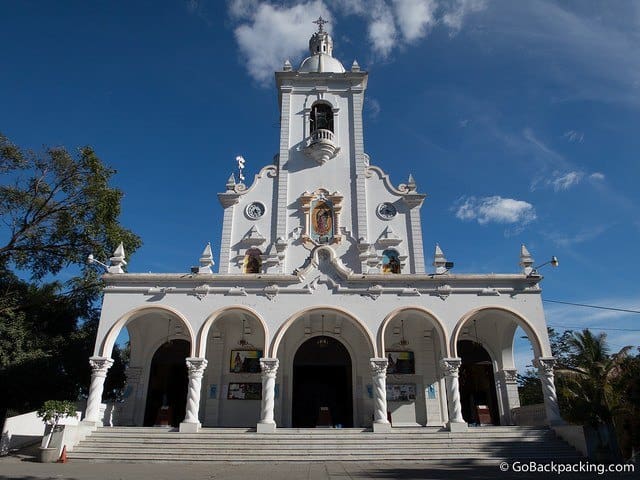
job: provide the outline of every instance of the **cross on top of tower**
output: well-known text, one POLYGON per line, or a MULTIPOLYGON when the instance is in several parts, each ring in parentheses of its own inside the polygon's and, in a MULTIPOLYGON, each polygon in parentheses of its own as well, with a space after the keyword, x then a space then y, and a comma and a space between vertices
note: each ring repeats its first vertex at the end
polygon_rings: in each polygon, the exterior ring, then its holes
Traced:
POLYGON ((323 28, 324 24, 326 24, 330 22, 325 20, 320 16, 319 16, 318 20, 311 22, 318 25, 318 32, 320 33, 324 31, 323 28))

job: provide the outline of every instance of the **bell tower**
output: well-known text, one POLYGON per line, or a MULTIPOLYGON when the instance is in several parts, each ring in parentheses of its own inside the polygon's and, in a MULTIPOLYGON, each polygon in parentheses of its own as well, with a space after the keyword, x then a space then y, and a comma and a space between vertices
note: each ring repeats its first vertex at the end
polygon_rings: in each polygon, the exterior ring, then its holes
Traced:
POLYGON ((358 265, 357 252, 349 242, 368 236, 367 232, 364 170, 367 164, 362 133, 362 110, 368 75, 354 62, 349 72, 333 55, 333 40, 324 27, 327 22, 321 17, 315 21, 319 28, 309 39, 309 54, 295 70, 287 60, 282 70, 275 73, 281 115, 278 188, 278 210, 282 213, 277 221, 276 237, 298 229, 302 243, 307 251, 296 252, 289 250, 287 261, 289 265, 301 264, 315 245, 330 244, 344 263, 352 267, 358 265), (320 231, 314 230, 314 207, 319 206, 333 213, 328 216, 333 222, 330 228, 320 221, 320 231), (301 215, 290 210, 301 210, 301 215))
POLYGON ((275 76, 280 112, 279 150, 274 164, 263 168, 251 185, 237 184, 233 175, 226 184, 227 191, 218 195, 225 210, 221 246, 220 273, 289 274, 307 267, 317 247, 329 247, 346 271, 368 274, 398 273, 424 273, 424 262, 419 211, 425 196, 418 193, 413 178, 395 187, 382 170, 370 164, 364 149, 363 122, 363 104, 369 75, 354 61, 348 71, 333 54, 333 40, 324 27, 327 22, 320 17, 315 23, 319 26, 309 39, 309 54, 296 69, 287 60, 275 76))

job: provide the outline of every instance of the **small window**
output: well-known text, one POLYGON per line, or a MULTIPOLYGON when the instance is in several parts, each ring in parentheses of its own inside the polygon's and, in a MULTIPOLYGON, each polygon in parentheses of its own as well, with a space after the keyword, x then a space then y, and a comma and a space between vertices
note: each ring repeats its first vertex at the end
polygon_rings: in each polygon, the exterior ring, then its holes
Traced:
POLYGON ((321 129, 329 130, 332 132, 334 131, 333 118, 333 112, 331 106, 325 103, 317 103, 311 108, 310 127, 311 133, 321 129))
POLYGON ((394 250, 388 249, 383 251, 382 258, 382 272, 385 273, 397 274, 401 273, 401 266, 398 252, 394 250))
POLYGON ((262 253, 259 249, 255 248, 251 248, 246 252, 244 260, 244 273, 250 274, 261 273, 262 261, 261 257, 262 253))

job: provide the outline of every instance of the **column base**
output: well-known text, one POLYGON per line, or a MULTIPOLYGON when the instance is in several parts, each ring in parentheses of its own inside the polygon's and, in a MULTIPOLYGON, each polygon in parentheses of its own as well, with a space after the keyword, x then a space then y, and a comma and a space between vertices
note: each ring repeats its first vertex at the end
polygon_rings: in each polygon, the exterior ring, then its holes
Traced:
POLYGON ((93 430, 100 427, 103 427, 103 423, 104 422, 100 421, 82 420, 82 421, 78 423, 83 426, 91 428, 93 430))
POLYGON ((388 422, 382 422, 378 423, 374 422, 373 425, 373 432, 376 433, 387 433, 392 431, 392 427, 390 423, 388 422))
POLYGON ((188 422, 181 422, 179 426, 179 432, 182 433, 198 433, 199 429, 200 429, 201 425, 198 421, 198 423, 188 422))
POLYGON ((466 432, 468 429, 468 424, 464 422, 448 422, 447 427, 450 432, 466 432))
POLYGON ((257 423, 256 429, 257 433, 273 433, 275 432, 277 427, 275 422, 273 423, 257 423))

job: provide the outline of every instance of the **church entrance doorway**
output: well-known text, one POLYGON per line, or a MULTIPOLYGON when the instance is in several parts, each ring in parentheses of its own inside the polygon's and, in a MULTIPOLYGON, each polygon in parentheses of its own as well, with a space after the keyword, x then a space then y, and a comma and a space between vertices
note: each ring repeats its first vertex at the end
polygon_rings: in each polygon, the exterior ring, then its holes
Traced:
POLYGON ((472 424, 488 424, 499 425, 499 413, 492 362, 489 354, 481 344, 473 341, 464 340, 457 342, 457 352, 462 361, 459 374, 462 414, 465 421, 472 424))
POLYGON ((308 340, 299 347, 294 357, 293 370, 292 409, 292 427, 327 427, 332 426, 353 427, 352 365, 351 358, 348 351, 340 341, 327 336, 318 336, 308 340))
POLYGON ((188 382, 188 374, 185 360, 190 354, 190 342, 183 340, 172 340, 163 344, 155 353, 151 363, 144 422, 144 426, 165 425, 178 426, 185 416, 188 382))

